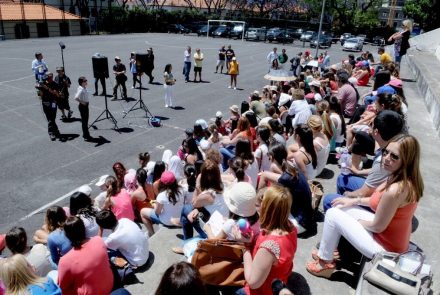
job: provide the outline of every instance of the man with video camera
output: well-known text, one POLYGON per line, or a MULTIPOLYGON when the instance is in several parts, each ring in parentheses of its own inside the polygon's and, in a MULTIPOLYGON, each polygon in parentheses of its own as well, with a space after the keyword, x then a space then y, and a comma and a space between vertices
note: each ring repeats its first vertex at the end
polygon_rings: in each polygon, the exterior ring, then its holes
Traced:
POLYGON ((126 69, 125 65, 121 63, 121 59, 117 56, 116 55, 115 60, 116 64, 113 67, 113 72, 115 75, 116 82, 114 87, 113 90, 113 100, 117 100, 117 88, 122 85, 122 99, 127 99, 127 91, 125 83, 127 80, 127 76, 125 75, 126 69))
POLYGON ((47 75, 43 76, 41 81, 36 85, 38 92, 38 96, 41 98, 42 102, 43 111, 47 119, 48 123, 48 133, 51 140, 55 141, 60 135, 56 122, 57 106, 57 102, 60 96, 58 84, 53 80, 53 73, 47 71, 47 75))

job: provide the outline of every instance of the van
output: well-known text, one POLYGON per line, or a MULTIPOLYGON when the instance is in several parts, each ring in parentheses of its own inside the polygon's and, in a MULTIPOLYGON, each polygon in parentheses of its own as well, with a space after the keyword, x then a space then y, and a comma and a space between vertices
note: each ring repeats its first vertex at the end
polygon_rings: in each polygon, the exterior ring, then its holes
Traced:
POLYGON ((245 36, 246 40, 264 41, 266 37, 266 29, 262 28, 249 28, 246 33, 245 36))

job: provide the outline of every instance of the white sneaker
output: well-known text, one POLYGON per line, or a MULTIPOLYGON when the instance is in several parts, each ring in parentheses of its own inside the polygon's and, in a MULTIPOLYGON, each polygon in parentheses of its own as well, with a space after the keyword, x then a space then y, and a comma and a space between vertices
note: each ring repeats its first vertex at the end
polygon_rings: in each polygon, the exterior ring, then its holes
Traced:
POLYGON ((134 85, 133 87, 132 85, 131 89, 135 89, 134 85))
POLYGON ((168 106, 169 105, 165 104, 165 108, 168 108, 168 106))
POLYGON ((233 87, 229 86, 228 85, 228 89, 231 89, 233 87))
POLYGON ((237 87, 234 87, 234 90, 237 90, 237 87))

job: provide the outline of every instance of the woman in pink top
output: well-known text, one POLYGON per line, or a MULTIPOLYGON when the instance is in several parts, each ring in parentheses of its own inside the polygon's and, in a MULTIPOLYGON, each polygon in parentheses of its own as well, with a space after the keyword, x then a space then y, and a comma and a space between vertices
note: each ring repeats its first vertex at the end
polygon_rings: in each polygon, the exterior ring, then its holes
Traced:
POLYGON ((62 290, 62 295, 108 295, 111 291, 113 287, 113 274, 110 265, 107 253, 107 249, 101 237, 96 236, 89 239, 86 238, 84 222, 79 218, 74 216, 68 218, 65 224, 64 229, 67 237, 72 243, 73 249, 63 256, 59 262, 58 273, 58 284, 62 290))
POLYGON ((424 186, 419 167, 420 157, 420 147, 416 138, 410 135, 401 134, 394 137, 382 151, 382 167, 391 174, 386 181, 378 187, 371 197, 364 198, 360 196, 353 198, 343 197, 335 199, 332 203, 333 207, 327 211, 319 250, 312 252, 313 261, 308 263, 306 268, 313 275, 329 278, 335 269, 334 254, 341 235, 366 257, 371 258, 377 253, 385 250, 400 253, 404 252, 408 249, 411 230, 411 222, 418 203, 423 194, 424 186), (359 206, 368 206, 375 212, 373 213, 359 206))
MULTIPOLYGON (((260 221, 261 229, 260 233, 256 238, 252 249, 245 252, 243 258, 246 283, 244 290, 246 294, 256 294, 260 295, 272 294, 271 284, 274 279, 280 279, 283 283, 287 283, 288 277, 293 270, 293 261, 297 246, 297 233, 296 229, 288 219, 292 201, 292 197, 288 189, 277 185, 271 185, 264 194, 261 209, 260 221)), ((238 294, 244 294, 241 289, 238 294)))
POLYGON ((107 187, 107 196, 104 205, 103 210, 107 209, 111 209, 114 214, 118 220, 122 218, 126 218, 134 221, 135 215, 134 217, 134 212, 131 198, 128 192, 124 189, 120 189, 118 182, 114 176, 108 176, 105 183, 107 187))

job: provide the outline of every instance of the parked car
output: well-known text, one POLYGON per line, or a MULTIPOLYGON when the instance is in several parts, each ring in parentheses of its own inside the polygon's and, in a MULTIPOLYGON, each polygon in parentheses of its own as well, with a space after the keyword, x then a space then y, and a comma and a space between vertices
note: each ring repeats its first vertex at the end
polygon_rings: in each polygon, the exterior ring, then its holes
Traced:
POLYGON ((345 40, 346 40, 353 37, 351 33, 345 33, 340 36, 340 40, 341 46, 343 46, 345 42, 345 40))
POLYGON ((168 33, 174 33, 187 34, 191 33, 191 30, 187 28, 180 24, 169 24, 167 28, 168 33))
MULTIPOLYGON (((327 48, 331 47, 332 43, 332 38, 326 35, 321 35, 319 38, 319 48, 327 48)), ((310 42, 310 47, 315 48, 318 44, 318 36, 316 35, 310 42)))
POLYGON ((375 36, 374 38, 373 36, 372 42, 374 45, 379 46, 384 46, 385 44, 385 40, 383 36, 375 36))
POLYGON ((301 35, 300 40, 301 41, 309 42, 316 34, 316 32, 312 31, 307 31, 305 32, 301 35))
POLYGON ((339 41, 339 37, 338 37, 332 32, 327 32, 329 33, 324 34, 331 39, 332 43, 337 43, 339 41))
POLYGON ((262 28, 250 28, 246 31, 245 36, 246 40, 254 40, 258 41, 263 40, 263 42, 266 38, 266 29, 262 28))
POLYGON ((230 37, 233 38, 241 39, 243 35, 243 31, 245 30, 245 26, 242 24, 236 24, 232 29, 230 33, 230 37))
POLYGON ((212 37, 230 37, 230 36, 232 29, 230 26, 226 25, 221 25, 213 32, 212 37))
POLYGON ((293 33, 294 40, 295 39, 300 39, 301 35, 303 34, 305 30, 301 28, 297 28, 299 29, 295 29, 293 33))
POLYGON ((269 42, 273 42, 275 41, 279 43, 293 43, 294 39, 293 34, 293 30, 289 29, 281 29, 277 30, 273 30, 269 33, 268 33, 266 37, 269 42))
POLYGON ((363 40, 358 38, 350 38, 344 41, 343 50, 354 51, 362 51, 363 47, 363 40))
MULTIPOLYGON (((208 25, 205 25, 197 31, 197 35, 200 36, 202 35, 205 36, 207 35, 208 25)), ((210 25, 209 28, 209 36, 212 36, 213 32, 217 29, 218 26, 214 25, 210 25)))
POLYGON ((361 34, 357 36, 357 38, 362 40, 364 45, 365 44, 367 43, 367 35, 363 34, 361 34))

